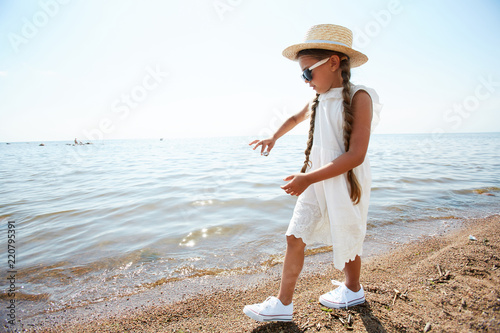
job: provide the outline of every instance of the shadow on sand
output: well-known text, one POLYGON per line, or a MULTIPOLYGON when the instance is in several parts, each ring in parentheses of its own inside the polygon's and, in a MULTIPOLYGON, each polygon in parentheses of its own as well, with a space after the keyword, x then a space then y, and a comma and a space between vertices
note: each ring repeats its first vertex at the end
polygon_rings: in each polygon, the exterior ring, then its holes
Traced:
MULTIPOLYGON (((354 326, 360 326, 359 319, 360 318, 367 332, 374 333, 386 333, 386 330, 378 318, 372 312, 371 304, 367 301, 362 305, 353 307, 347 312, 342 312, 341 317, 347 317, 348 312, 356 318, 357 318, 357 323, 355 319, 354 326)), ((264 324, 251 331, 252 333, 267 332, 285 332, 289 333, 304 332, 295 322, 269 322, 271 323, 264 324)), ((321 321, 322 326, 324 326, 325 322, 321 321)), ((307 332, 310 327, 308 326, 307 332)), ((338 312, 337 315, 341 315, 338 312)), ((339 320, 335 318, 334 320, 339 320)))
POLYGON ((386 333, 386 330, 380 321, 372 312, 371 303, 367 300, 363 305, 353 308, 353 312, 358 313, 364 325, 367 332, 374 333, 386 333))
POLYGON ((277 332, 298 333, 303 332, 297 325, 296 323, 292 322, 271 322, 267 324, 264 324, 258 327, 251 331, 252 333, 271 332, 277 332))

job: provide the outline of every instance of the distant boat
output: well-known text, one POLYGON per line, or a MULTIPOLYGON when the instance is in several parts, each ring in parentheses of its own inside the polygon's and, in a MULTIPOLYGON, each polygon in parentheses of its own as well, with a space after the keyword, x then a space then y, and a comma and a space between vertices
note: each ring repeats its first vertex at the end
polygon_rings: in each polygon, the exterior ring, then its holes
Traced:
POLYGON ((163 141, 163 138, 160 138, 160 141, 163 141))

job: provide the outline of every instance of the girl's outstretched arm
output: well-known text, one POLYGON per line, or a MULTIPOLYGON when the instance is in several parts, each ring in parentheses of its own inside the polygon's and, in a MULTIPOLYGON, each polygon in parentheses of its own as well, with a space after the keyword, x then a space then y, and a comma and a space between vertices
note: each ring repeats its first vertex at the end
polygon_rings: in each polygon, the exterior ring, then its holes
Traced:
POLYGON ((349 146, 349 150, 331 162, 322 167, 311 172, 292 175, 283 179, 290 182, 281 187, 289 194, 294 195, 299 195, 311 184, 343 174, 363 163, 367 152, 370 135, 372 116, 372 102, 371 98, 367 92, 360 90, 354 96, 352 102, 352 108, 354 117, 353 126, 350 138, 349 146))
POLYGON ((262 155, 267 147, 267 154, 272 150, 276 141, 285 134, 291 130, 297 125, 308 117, 309 104, 307 104, 302 110, 285 121, 272 137, 262 140, 256 140, 252 141, 249 145, 255 145, 252 150, 254 150, 261 145, 261 153, 262 155))

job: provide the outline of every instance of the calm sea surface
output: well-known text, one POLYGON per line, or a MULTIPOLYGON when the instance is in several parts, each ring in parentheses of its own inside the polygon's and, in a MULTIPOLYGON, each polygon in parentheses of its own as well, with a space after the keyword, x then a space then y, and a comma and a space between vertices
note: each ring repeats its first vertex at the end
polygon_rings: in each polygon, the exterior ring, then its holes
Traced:
MULTIPOLYGON (((296 199, 280 190, 284 177, 300 170, 306 138, 300 135, 281 138, 268 158, 248 147, 251 137, 172 140, 105 141, 91 145, 73 146, 65 142, 25 143, 0 144, 0 247, 3 251, 0 278, 0 299, 7 300, 7 223, 14 220, 16 233, 16 280, 18 308, 25 306, 35 312, 97 302, 108 298, 142 292, 171 281, 210 274, 237 274, 261 271, 281 260, 285 247, 284 236, 296 199)), ((439 137, 428 135, 373 135, 369 150, 373 179, 368 234, 365 244, 365 253, 374 253, 393 244, 440 232, 466 218, 487 216, 500 213, 500 133, 480 134, 446 134, 439 137)))

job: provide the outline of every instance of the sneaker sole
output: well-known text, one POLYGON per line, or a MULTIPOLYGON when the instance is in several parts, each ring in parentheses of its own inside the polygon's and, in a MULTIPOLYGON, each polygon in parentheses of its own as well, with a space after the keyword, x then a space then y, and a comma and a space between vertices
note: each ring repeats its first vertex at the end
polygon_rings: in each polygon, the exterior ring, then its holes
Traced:
MULTIPOLYGON (((322 297, 320 297, 319 302, 323 305, 330 308, 341 309, 346 307, 345 303, 340 303, 332 302, 322 297)), ((351 301, 347 303, 347 307, 350 307, 361 304, 365 302, 365 297, 364 297, 351 301)))
POLYGON ((262 322, 277 321, 284 322, 288 322, 292 321, 292 315, 263 315, 255 312, 249 308, 245 306, 243 310, 244 313, 249 317, 257 321, 262 322))

